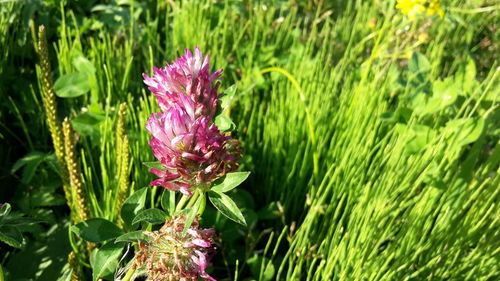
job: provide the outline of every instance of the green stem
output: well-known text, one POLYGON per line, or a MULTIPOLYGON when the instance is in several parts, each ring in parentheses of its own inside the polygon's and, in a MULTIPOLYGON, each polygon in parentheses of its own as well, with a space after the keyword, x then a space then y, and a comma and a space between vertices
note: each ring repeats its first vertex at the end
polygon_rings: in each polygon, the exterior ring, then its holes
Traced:
POLYGON ((4 281, 4 278, 2 266, 0 263, 0 281, 4 281))
POLYGON ((186 209, 190 208, 194 205, 197 200, 199 196, 201 191, 197 190, 191 197, 187 206, 186 205, 186 209))
POLYGON ((133 266, 131 266, 129 270, 127 272, 123 279, 120 281, 130 281, 133 280, 132 281, 136 278, 133 279, 131 279, 135 272, 135 267, 133 266))
POLYGON ((206 205, 206 193, 202 191, 200 191, 200 196, 202 197, 199 199, 203 201, 201 202, 197 211, 197 215, 201 216, 203 213, 205 209, 206 205))
POLYGON ((190 197, 183 195, 181 199, 177 205, 175 211, 178 212, 183 209, 184 206, 187 201, 190 197))

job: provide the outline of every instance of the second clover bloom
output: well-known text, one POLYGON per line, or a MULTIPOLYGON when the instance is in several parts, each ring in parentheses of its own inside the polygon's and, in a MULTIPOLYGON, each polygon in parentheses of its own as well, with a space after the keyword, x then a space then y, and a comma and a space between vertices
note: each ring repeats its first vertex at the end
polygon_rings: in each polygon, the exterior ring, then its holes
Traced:
POLYGON ((199 229, 197 217, 186 232, 183 232, 185 220, 184 214, 168 220, 162 228, 158 231, 148 232, 143 233, 149 237, 148 242, 144 242, 139 241, 139 250, 136 254, 136 265, 140 268, 144 269, 148 275, 148 280, 153 280, 157 281, 166 280, 198 280, 198 277, 211 281, 217 281, 206 273, 206 268, 210 265, 210 261, 216 250, 213 245, 215 234, 215 229, 199 229))

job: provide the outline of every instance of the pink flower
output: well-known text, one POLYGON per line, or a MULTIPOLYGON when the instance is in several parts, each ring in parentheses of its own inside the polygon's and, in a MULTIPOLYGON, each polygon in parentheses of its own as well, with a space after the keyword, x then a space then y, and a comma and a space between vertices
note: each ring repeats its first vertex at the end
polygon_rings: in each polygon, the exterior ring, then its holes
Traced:
POLYGON ((235 155, 226 150, 230 143, 230 137, 222 134, 217 128, 215 124, 211 123, 207 117, 201 116, 195 119, 194 113, 190 109, 174 103, 165 113, 153 113, 147 123, 146 128, 152 135, 150 145, 156 158, 164 165, 165 170, 151 169, 151 171, 160 178, 150 183, 153 185, 162 186, 170 190, 178 190, 189 197, 192 193, 190 189, 193 185, 209 184, 226 173, 236 168, 235 155))
POLYGON ((137 266, 145 269, 148 274, 148 280, 153 280, 157 281, 166 280, 198 280, 198 276, 211 281, 217 281, 206 273, 206 268, 210 265, 210 261, 215 253, 215 249, 213 245, 215 234, 215 229, 199 229, 198 218, 195 219, 187 232, 183 233, 185 218, 183 214, 166 222, 164 226, 158 231, 148 232, 143 232, 151 239, 144 243, 139 240, 139 250, 136 254, 135 258, 137 266))
POLYGON ((185 55, 179 58, 171 64, 167 64, 164 68, 154 68, 154 74, 150 77, 143 73, 144 82, 155 95, 158 101, 160 109, 165 112, 174 104, 179 102, 180 96, 187 96, 195 102, 195 106, 194 110, 197 116, 204 115, 210 119, 214 116, 217 109, 217 104, 219 96, 218 91, 219 83, 215 83, 220 77, 222 69, 213 72, 209 72, 209 56, 204 57, 198 47, 196 47, 194 56, 189 49, 185 49, 185 55))
POLYGON ((150 183, 152 185, 162 186, 170 190, 178 190, 186 196, 192 195, 192 186, 206 187, 216 179, 233 170, 237 167, 236 159, 239 154, 238 142, 220 132, 213 121, 219 98, 217 81, 220 77, 221 70, 209 73, 209 56, 204 57, 197 46, 194 55, 187 48, 184 55, 171 64, 162 69, 154 69, 154 75, 150 77, 144 74, 144 82, 155 95, 162 112, 152 114, 145 127, 152 135, 150 145, 156 158, 163 164, 164 169, 150 169, 154 174, 160 178, 150 183))

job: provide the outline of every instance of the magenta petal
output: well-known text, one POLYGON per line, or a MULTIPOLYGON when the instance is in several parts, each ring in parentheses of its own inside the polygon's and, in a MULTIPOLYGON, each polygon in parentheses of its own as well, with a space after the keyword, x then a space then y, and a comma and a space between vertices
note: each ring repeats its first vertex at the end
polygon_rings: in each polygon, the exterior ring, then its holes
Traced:
POLYGON ((203 273, 200 273, 200 277, 201 277, 207 280, 212 281, 218 281, 212 277, 205 272, 201 272, 203 273))
POLYGON ((206 248, 211 246, 211 243, 202 239, 194 239, 190 242, 193 244, 200 247, 204 247, 206 248))
POLYGON ((159 170, 161 169, 151 168, 150 171, 151 172, 157 176, 159 177, 163 177, 165 175, 165 171, 159 170))
POLYGON ((203 159, 203 158, 197 155, 191 153, 185 152, 183 152, 182 155, 183 158, 192 159, 190 160, 199 161, 203 159))
POLYGON ((195 253, 196 253, 198 257, 198 261, 197 265, 199 266, 199 273, 200 277, 204 278, 204 279, 212 281, 216 281, 216 280, 205 272, 207 266, 207 262, 206 257, 204 254, 199 251, 196 251, 195 249, 195 253))
POLYGON ((179 190, 182 194, 189 197, 192 196, 192 192, 187 188, 183 187, 182 186, 179 190))
POLYGON ((155 180, 149 183, 151 184, 148 185, 153 186, 161 186, 163 185, 163 181, 162 179, 159 179, 155 180))

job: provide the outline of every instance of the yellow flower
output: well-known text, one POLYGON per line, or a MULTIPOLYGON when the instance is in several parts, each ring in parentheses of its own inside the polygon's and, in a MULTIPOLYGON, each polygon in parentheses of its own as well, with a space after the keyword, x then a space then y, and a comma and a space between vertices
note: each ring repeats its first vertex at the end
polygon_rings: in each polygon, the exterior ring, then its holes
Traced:
POLYGON ((424 7, 425 1, 423 0, 398 0, 397 3, 396 8, 400 9, 402 13, 406 15, 411 19, 412 19, 417 15, 425 11, 425 5, 424 7))
POLYGON ((437 14, 442 18, 444 17, 444 12, 441 8, 441 6, 439 0, 431 0, 427 9, 427 13, 428 15, 432 15, 437 14))
POLYGON ((408 16, 410 19, 414 19, 418 15, 424 13, 428 14, 430 16, 437 14, 442 18, 445 15, 441 7, 439 0, 429 0, 431 1, 423 0, 397 0, 396 8, 400 9, 403 14, 408 16))

